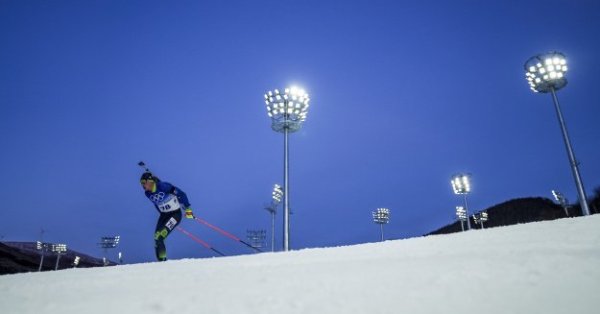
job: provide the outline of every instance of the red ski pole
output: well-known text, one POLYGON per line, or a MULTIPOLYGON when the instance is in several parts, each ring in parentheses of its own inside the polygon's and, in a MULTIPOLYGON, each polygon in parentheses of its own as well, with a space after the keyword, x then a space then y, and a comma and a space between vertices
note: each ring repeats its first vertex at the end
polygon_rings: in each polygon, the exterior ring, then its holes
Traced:
POLYGON ((210 228, 220 233, 229 238, 239 242, 259 252, 263 252, 261 250, 257 248, 252 246, 246 242, 227 232, 218 227, 213 225, 202 219, 198 217, 194 217, 194 220, 209 227, 210 228))
POLYGON ((193 235, 186 230, 180 227, 177 227, 177 230, 183 233, 198 243, 199 243, 205 247, 212 250, 213 251, 222 256, 226 256, 224 254, 211 246, 209 244, 193 235))

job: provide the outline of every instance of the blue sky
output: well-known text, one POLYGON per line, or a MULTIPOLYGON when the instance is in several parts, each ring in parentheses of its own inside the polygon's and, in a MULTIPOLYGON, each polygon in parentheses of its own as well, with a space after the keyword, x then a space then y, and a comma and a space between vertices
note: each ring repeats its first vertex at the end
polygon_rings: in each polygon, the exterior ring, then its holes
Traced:
MULTIPOLYGON (((450 176, 460 171, 473 174, 472 210, 480 210, 515 197, 550 196, 550 189, 560 189, 573 203, 577 196, 550 95, 531 93, 524 78, 523 63, 532 55, 553 50, 563 51, 569 61, 568 85, 558 93, 589 197, 600 184, 599 102, 598 96, 600 5, 597 1, 146 1, 1 1, 0 6, 0 143, 4 150, 0 157, 1 188, 0 233, 4 240, 35 241, 44 227, 46 241, 67 243, 71 248, 95 255, 102 254, 95 244, 102 235, 120 234, 126 262, 153 261, 153 234, 157 214, 137 183, 141 172, 136 163, 142 159, 162 178, 186 191, 197 215, 243 238, 247 229, 269 229, 269 215, 262 207, 270 198, 272 185, 283 181, 283 137, 271 130, 262 95, 268 90, 293 85, 301 86, 311 95, 311 105, 305 126, 290 137, 292 248, 349 244, 378 241, 379 228, 371 222, 371 212, 378 207, 389 207, 392 213, 385 237, 400 238, 422 235, 452 221, 459 199, 451 193, 450 176)), ((250 253, 247 249, 190 220, 181 225, 229 255, 250 253)), ((212 254, 181 234, 174 234, 166 241, 170 258, 205 257, 212 254)), ((278 215, 276 236, 281 244, 281 215, 278 215)))

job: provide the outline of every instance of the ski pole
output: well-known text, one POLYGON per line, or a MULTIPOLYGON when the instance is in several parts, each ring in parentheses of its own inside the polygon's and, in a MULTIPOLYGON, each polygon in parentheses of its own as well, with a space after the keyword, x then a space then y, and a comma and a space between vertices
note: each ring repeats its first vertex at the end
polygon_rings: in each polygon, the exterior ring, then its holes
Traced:
POLYGON ((198 243, 222 256, 224 256, 226 255, 211 246, 209 244, 193 235, 186 230, 180 227, 177 227, 177 230, 183 233, 198 243))
POLYGON ((263 252, 261 250, 255 247, 254 247, 246 242, 227 232, 223 230, 218 227, 213 225, 202 219, 194 216, 194 220, 209 227, 210 228, 220 233, 229 238, 239 242, 259 252, 263 252))

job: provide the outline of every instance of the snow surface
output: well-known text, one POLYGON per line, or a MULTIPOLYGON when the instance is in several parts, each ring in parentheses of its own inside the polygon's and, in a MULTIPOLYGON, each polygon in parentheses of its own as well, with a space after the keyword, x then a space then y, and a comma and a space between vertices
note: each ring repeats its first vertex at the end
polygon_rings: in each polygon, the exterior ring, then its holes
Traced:
POLYGON ((333 248, 309 249, 284 253, 264 253, 251 255, 205 259, 189 259, 101 268, 68 270, 0 276, 0 312, 4 314, 21 313, 208 313, 212 314, 225 313, 446 313, 600 313, 600 215, 567 219, 443 235, 333 248))

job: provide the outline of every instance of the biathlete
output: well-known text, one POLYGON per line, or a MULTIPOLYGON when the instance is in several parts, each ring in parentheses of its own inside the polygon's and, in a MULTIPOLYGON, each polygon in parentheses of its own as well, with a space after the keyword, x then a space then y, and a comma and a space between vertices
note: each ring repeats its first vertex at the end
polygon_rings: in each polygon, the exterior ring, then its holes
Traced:
POLYGON ((140 182, 142 185, 146 196, 154 205, 160 215, 158 219, 154 235, 156 257, 158 261, 167 261, 166 247, 164 242, 167 237, 181 221, 182 215, 182 209, 184 209, 186 218, 193 219, 194 217, 191 207, 186 194, 182 190, 167 182, 160 181, 158 177, 154 176, 150 171, 145 171, 141 177, 140 182))

